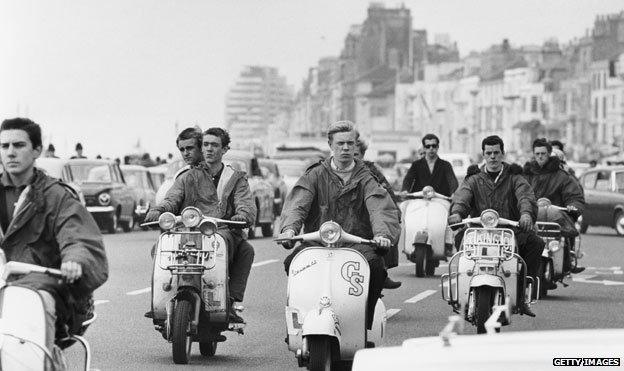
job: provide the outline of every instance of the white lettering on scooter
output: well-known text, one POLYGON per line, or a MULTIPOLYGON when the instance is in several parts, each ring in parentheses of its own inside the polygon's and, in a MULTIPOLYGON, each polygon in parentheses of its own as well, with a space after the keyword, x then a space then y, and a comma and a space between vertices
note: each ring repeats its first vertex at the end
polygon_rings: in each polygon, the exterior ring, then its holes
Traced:
POLYGON ((312 266, 317 264, 317 262, 318 261, 314 260, 312 261, 306 265, 298 269, 292 269, 291 274, 292 276, 296 276, 297 275, 303 271, 311 267, 312 266))
POLYGON ((363 292, 363 288, 362 284, 364 281, 364 276, 359 274, 360 264, 359 262, 350 261, 345 263, 344 263, 341 269, 341 273, 344 280, 350 283, 352 287, 349 288, 348 294, 354 296, 360 296, 363 292))

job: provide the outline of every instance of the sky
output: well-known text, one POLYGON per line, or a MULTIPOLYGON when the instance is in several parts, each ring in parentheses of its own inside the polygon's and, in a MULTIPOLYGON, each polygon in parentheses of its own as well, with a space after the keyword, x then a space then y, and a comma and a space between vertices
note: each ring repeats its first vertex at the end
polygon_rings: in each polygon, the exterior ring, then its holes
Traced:
MULTIPOLYGON (((244 65, 276 66, 296 91, 309 70, 321 57, 338 55, 350 26, 365 21, 369 2, 357 0, 238 0, 234 1, 198 0, 0 0, 0 118, 29 117, 43 126, 44 144, 53 143, 62 157, 72 154, 75 143, 81 141, 87 156, 119 157, 131 152, 137 144, 155 156, 175 151, 176 122, 179 130, 196 124, 203 128, 223 125, 225 95, 244 65)), ((580 36, 592 27, 596 15, 621 12, 624 8, 623 0, 430 0, 382 1, 389 8, 403 5, 411 10, 414 29, 427 29, 431 43, 435 33, 447 33, 458 45, 462 56, 473 50, 482 50, 507 37, 513 45, 538 44, 553 36, 563 43, 580 36)))

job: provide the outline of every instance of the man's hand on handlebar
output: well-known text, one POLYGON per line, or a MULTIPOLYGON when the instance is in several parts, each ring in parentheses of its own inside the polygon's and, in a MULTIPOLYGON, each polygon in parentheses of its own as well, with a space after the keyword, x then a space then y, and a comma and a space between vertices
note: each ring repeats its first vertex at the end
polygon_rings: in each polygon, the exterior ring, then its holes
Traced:
POLYGON ((533 229, 533 223, 532 219, 530 215, 525 213, 526 214, 522 214, 519 220, 519 225, 522 230, 526 232, 527 232, 533 229))
POLYGON ((235 214, 229 219, 232 221, 240 222, 244 222, 247 223, 247 221, 245 217, 241 215, 235 214))
POLYGON ((147 213, 145 217, 144 222, 145 223, 156 221, 158 220, 161 213, 159 211, 152 209, 150 209, 148 213, 147 213))
POLYGON ((460 215, 458 214, 453 214, 448 217, 447 221, 449 225, 457 224, 462 222, 462 219, 460 215))
POLYGON ((60 269, 63 275, 64 279, 67 283, 73 283, 77 280, 82 276, 82 268, 80 264, 72 261, 62 262, 60 269))
MULTIPOLYGON (((286 229, 276 238, 279 239, 283 239, 292 238, 295 236, 295 232, 293 230, 287 229, 286 229)), ((295 245, 295 241, 283 241, 281 242, 280 242, 284 248, 288 249, 292 249, 295 245)))
POLYGON ((378 248, 382 249, 387 251, 392 245, 390 239, 380 235, 373 237, 373 241, 377 244, 378 248))

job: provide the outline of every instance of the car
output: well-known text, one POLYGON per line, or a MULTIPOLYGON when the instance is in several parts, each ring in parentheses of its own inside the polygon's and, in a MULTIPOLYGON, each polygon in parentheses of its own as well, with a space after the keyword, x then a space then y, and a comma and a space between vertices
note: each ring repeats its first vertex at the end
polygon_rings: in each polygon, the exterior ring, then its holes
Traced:
POLYGON ((462 182, 467 172, 468 167, 473 163, 470 157, 467 153, 443 153, 438 155, 440 158, 450 163, 453 169, 455 175, 459 183, 462 182))
POLYGON ((274 196, 274 212, 276 216, 280 215, 288 193, 288 189, 284 180, 280 173, 279 167, 275 161, 267 158, 260 158, 258 161, 263 176, 273 186, 274 196))
POLYGON ((624 166, 616 166, 614 167, 597 167, 586 170, 581 176, 579 180, 584 189, 585 193, 586 208, 582 216, 577 223, 579 231, 584 234, 589 226, 607 226, 615 229, 618 235, 624 236, 624 166))
POLYGON ((175 179, 184 169, 188 169, 190 167, 181 159, 180 159, 165 165, 166 169, 164 179, 161 184, 157 189, 155 200, 156 205, 160 204, 164 199, 168 190, 171 188, 175 179))
POLYGON ((51 177, 59 179, 69 186, 76 194, 80 202, 84 207, 86 204, 84 194, 79 184, 74 179, 68 164, 68 160, 57 158, 46 157, 42 158, 38 158, 35 163, 35 167, 43 171, 51 177))
POLYGON ((145 167, 140 165, 121 165, 120 168, 127 185, 135 192, 135 223, 142 223, 150 206, 154 205, 156 192, 149 170, 145 167))
POLYGON ((278 167, 286 187, 286 194, 289 194, 292 189, 298 180, 304 173, 307 168, 314 162, 318 161, 315 156, 314 160, 307 160, 291 159, 273 159, 273 161, 278 167))
POLYGON ((166 180, 168 168, 168 164, 159 165, 147 168, 149 173, 150 178, 155 190, 158 190, 165 180, 166 180))
POLYGON ((134 216, 136 205, 134 193, 126 183, 119 166, 113 160, 70 159, 67 163, 74 180, 80 185, 84 194, 87 209, 94 218, 100 227, 111 233, 116 233, 119 224, 125 232, 133 230, 135 220, 134 216))
POLYGON ((248 238, 256 238, 255 227, 260 225, 263 237, 271 237, 273 234, 273 225, 276 218, 274 210, 274 193, 273 186, 263 176, 257 158, 251 154, 245 151, 235 150, 228 150, 223 157, 224 163, 247 173, 249 185, 257 208, 257 216, 254 225, 249 227, 248 238))

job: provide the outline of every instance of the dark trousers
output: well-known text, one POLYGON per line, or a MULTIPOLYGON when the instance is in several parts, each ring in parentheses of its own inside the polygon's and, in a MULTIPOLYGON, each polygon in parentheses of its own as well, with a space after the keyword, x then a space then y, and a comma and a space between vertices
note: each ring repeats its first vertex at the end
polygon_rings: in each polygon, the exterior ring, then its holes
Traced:
MULTIPOLYGON (((387 272, 384 265, 384 261, 380 256, 375 254, 374 256, 366 256, 370 271, 370 278, 369 282, 366 315, 366 323, 367 329, 371 329, 373 321, 375 307, 378 299, 380 298, 382 289, 387 276, 387 272)), ((286 274, 288 275, 290 265, 295 255, 308 246, 300 245, 294 249, 292 253, 285 258, 284 263, 286 274)))
POLYGON ((384 264, 386 269, 390 269, 398 266, 399 260, 399 258, 398 245, 394 245, 389 248, 389 249, 386 255, 383 256, 383 258, 384 264))

